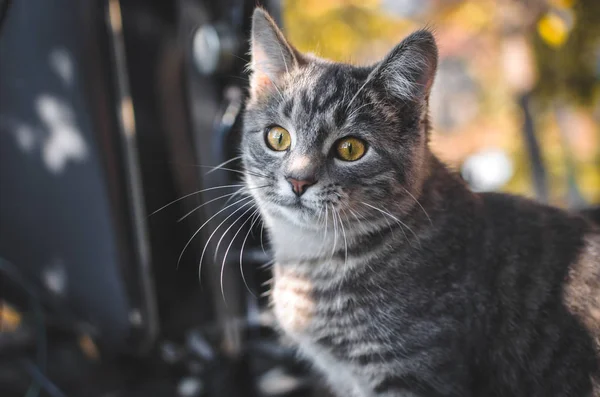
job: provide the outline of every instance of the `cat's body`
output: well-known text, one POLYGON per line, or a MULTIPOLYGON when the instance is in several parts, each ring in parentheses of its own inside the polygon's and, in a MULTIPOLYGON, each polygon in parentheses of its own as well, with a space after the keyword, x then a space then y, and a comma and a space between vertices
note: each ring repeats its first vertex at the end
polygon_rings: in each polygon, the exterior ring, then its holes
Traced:
POLYGON ((443 166, 427 148, 426 101, 435 70, 436 55, 431 36, 424 31, 410 37, 374 68, 356 68, 303 57, 289 46, 265 14, 258 10, 254 16, 252 97, 248 105, 245 124, 244 157, 248 183, 268 230, 275 258, 272 298, 274 311, 283 332, 298 346, 300 352, 324 373, 336 395, 349 397, 394 396, 500 396, 600 396, 593 384, 600 371, 595 341, 600 337, 600 234, 582 217, 511 196, 471 193, 459 178, 443 166), (336 142, 345 142, 347 136, 358 136, 368 147, 359 159, 346 162, 335 158, 336 142), (291 131, 284 136, 276 130, 276 141, 269 141, 274 124, 291 131))

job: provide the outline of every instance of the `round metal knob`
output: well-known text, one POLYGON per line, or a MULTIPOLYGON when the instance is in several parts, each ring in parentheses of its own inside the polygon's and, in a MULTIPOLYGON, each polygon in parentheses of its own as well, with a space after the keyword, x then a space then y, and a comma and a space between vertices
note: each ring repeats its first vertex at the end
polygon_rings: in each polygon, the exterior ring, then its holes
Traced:
POLYGON ((211 75, 217 73, 221 73, 230 70, 234 60, 236 52, 239 48, 239 40, 230 27, 222 24, 207 24, 198 28, 194 35, 192 48, 194 62, 199 72, 204 75, 211 75))

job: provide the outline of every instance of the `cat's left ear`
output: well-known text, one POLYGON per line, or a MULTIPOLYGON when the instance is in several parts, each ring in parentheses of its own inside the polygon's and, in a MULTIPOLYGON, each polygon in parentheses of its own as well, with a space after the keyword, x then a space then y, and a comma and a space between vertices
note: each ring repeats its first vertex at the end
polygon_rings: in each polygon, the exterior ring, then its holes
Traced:
POLYGON ((289 72, 296 67, 302 62, 301 56, 286 40, 283 34, 272 19, 267 12, 260 8, 256 8, 253 14, 252 21, 251 44, 251 61, 250 68, 251 72, 250 83, 252 97, 275 86, 284 74, 289 72))
POLYGON ((371 79, 378 80, 389 94, 402 101, 412 101, 420 103, 427 101, 434 79, 437 67, 438 57, 437 46, 433 34, 427 30, 419 30, 406 38, 391 51, 373 70, 371 79))

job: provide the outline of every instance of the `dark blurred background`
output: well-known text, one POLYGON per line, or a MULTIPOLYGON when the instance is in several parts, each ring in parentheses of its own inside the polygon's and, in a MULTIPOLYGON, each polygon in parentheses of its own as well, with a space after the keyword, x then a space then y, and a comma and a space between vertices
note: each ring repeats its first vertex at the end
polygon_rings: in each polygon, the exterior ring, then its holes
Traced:
POLYGON ((276 338, 267 302, 270 258, 261 219, 236 192, 241 187, 238 153, 240 118, 247 87, 248 38, 251 12, 258 3, 268 9, 299 49, 337 60, 365 64, 375 62, 410 31, 427 25, 435 30, 440 48, 440 64, 431 100, 434 131, 432 142, 435 152, 463 175, 474 191, 509 191, 566 208, 584 209, 600 202, 600 3, 596 0, 311 0, 0 0, 0 396, 188 396, 325 396, 319 380, 276 338))

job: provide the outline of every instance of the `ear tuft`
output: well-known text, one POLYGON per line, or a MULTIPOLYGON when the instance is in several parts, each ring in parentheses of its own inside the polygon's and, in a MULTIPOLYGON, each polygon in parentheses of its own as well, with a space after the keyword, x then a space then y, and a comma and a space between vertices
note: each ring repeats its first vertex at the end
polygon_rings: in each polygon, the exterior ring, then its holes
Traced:
POLYGON ((256 8, 253 14, 252 21, 251 46, 251 65, 250 63, 251 77, 250 82, 252 95, 258 94, 276 84, 283 74, 288 72, 298 65, 298 54, 286 40, 274 21, 266 11, 261 8, 256 8))
POLYGON ((428 97, 434 80, 438 59, 438 50, 433 34, 427 30, 420 30, 411 34, 395 47, 375 69, 373 78, 379 80, 392 96, 403 101, 425 101, 428 97))

